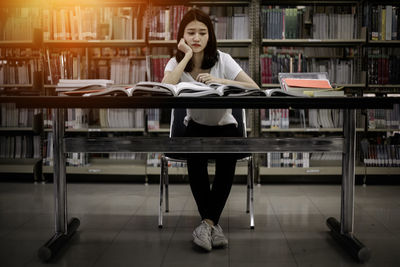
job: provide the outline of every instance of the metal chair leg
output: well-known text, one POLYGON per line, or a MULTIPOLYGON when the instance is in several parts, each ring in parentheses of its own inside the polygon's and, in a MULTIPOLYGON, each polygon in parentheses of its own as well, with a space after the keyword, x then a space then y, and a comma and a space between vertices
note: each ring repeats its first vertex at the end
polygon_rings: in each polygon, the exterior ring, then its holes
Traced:
POLYGON ((165 212, 169 212, 169 186, 168 188, 169 183, 168 166, 168 160, 164 159, 164 165, 165 163, 164 170, 164 176, 165 194, 165 212))
POLYGON ((158 227, 161 228, 162 228, 163 224, 163 213, 162 209, 163 197, 164 181, 165 177, 165 173, 164 168, 165 170, 165 163, 164 165, 165 159, 165 158, 163 155, 161 158, 161 164, 160 180, 159 189, 160 193, 159 198, 159 210, 158 223, 158 227))
POLYGON ((251 167, 249 170, 250 174, 251 172, 250 179, 250 185, 249 195, 250 202, 249 200, 250 212, 250 228, 253 229, 254 229, 255 225, 254 220, 254 181, 255 167, 255 162, 252 156, 251 155, 250 162, 251 167))
POLYGON ((252 171, 251 169, 252 167, 251 162, 251 158, 248 158, 248 162, 247 160, 248 165, 247 180, 247 187, 246 204, 246 213, 249 213, 250 209, 250 179, 252 171))

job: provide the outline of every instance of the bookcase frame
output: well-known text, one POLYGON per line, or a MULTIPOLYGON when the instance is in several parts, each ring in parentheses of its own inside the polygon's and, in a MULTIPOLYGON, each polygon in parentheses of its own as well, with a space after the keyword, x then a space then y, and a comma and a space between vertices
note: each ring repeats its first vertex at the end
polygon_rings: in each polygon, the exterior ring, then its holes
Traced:
MULTIPOLYGON (((361 50, 371 47, 400 47, 400 41, 373 41, 369 40, 368 34, 358 39, 346 40, 323 40, 291 39, 281 40, 263 39, 261 32, 260 11, 262 5, 357 5, 358 25, 361 25, 363 8, 366 4, 369 11, 370 5, 376 3, 382 4, 386 3, 399 4, 398 1, 354 0, 350 1, 340 0, 313 0, 309 1, 301 0, 246 0, 242 1, 226 0, 213 1, 209 0, 198 1, 178 0, 170 0, 166 1, 158 0, 129 0, 113 1, 107 0, 103 1, 97 0, 86 1, 82 3, 77 0, 68 1, 54 0, 38 0, 32 1, 28 4, 23 0, 14 1, 0 4, 0 8, 6 7, 10 8, 23 6, 34 7, 46 6, 52 8, 58 7, 87 6, 94 6, 98 5, 110 7, 120 7, 141 4, 151 8, 158 5, 187 5, 191 6, 202 5, 249 5, 250 40, 218 40, 218 45, 229 47, 249 47, 249 58, 250 76, 261 85, 260 68, 260 53, 262 46, 288 46, 311 47, 353 47, 359 50, 358 58, 364 54, 361 50)), ((40 41, 34 40, 12 41, 0 41, 0 48, 38 48, 44 49, 61 48, 86 48, 86 58, 90 58, 88 49, 94 47, 113 47, 117 48, 136 47, 169 47, 170 49, 176 45, 176 41, 154 40, 149 40, 147 31, 144 39, 136 40, 80 40, 68 41, 52 40, 40 41)), ((273 132, 284 133, 288 131, 295 133, 301 133, 305 131, 314 131, 314 129, 305 130, 301 129, 261 129, 260 120, 260 113, 256 110, 250 110, 250 136, 258 137, 265 133, 273 132)), ((370 85, 366 82, 357 84, 345 85, 355 94, 368 93, 370 88, 389 89, 387 92, 400 89, 400 85, 370 85)), ((320 171, 310 171, 304 170, 305 175, 339 175, 340 166, 319 166, 320 171)), ((282 168, 276 170, 260 168, 260 175, 286 175, 297 174, 296 169, 290 170, 282 168)), ((399 175, 400 171, 368 167, 368 173, 378 174, 399 175)), ((156 173, 158 169, 153 169, 149 172, 134 171, 120 172, 115 168, 115 174, 127 174, 144 175, 156 173)), ((15 87, 28 89, 34 85, 27 84, 8 85, 0 85, 0 87, 15 87)), ((111 131, 142 131, 142 129, 100 129, 104 132, 111 131)), ((342 129, 318 129, 319 132, 335 132, 340 133, 342 129)), ((42 90, 52 91, 55 85, 42 85, 42 90)), ((148 131, 154 134, 165 134, 167 129, 148 131)), ((75 169, 68 172, 81 173, 100 173, 95 171, 81 171, 75 169)), ((67 130, 71 132, 90 132, 90 129, 67 130)), ((276 84, 262 84, 263 88, 276 87, 276 84)), ((355 169, 357 174, 363 174, 364 170, 360 167, 355 169)), ((358 69, 361 70, 362 60, 357 58, 358 69)), ((391 131, 394 129, 377 129, 372 131, 391 131)), ((181 175, 181 170, 176 172, 181 175)), ((244 172, 240 168, 239 173, 244 172)), ((356 131, 361 132, 362 128, 356 131)), ((361 81, 361 72, 359 77, 361 81)))

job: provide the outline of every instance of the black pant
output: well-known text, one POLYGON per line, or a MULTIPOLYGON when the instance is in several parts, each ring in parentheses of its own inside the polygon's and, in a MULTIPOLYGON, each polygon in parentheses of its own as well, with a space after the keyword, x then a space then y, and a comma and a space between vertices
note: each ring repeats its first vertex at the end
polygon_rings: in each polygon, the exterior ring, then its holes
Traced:
MULTIPOLYGON (((230 154, 218 153, 220 154, 192 154, 188 155, 187 163, 190 186, 202 219, 210 219, 217 224, 230 192, 232 186, 235 170, 237 156, 230 154), (211 190, 207 168, 209 159, 215 159, 216 171, 211 190)), ((188 125, 185 134, 188 137, 236 137, 243 136, 237 129, 236 125, 232 124, 221 126, 208 126, 197 123, 191 120, 188 125)))

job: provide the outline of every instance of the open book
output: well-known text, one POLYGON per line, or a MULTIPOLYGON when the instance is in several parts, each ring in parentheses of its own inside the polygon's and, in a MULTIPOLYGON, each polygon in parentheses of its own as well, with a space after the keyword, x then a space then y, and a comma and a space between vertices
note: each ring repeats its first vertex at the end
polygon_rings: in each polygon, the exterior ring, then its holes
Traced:
POLYGON ((154 96, 185 96, 189 97, 212 96, 255 96, 266 95, 259 88, 247 88, 235 85, 224 85, 215 83, 207 84, 196 82, 182 82, 175 85, 156 82, 140 82, 135 85, 127 86, 112 86, 101 91, 83 94, 86 96, 107 96, 105 95, 114 96, 143 96, 147 95, 154 96))
POLYGON ((265 96, 269 97, 278 96, 276 97, 283 96, 302 97, 304 97, 309 96, 300 92, 292 91, 284 91, 283 89, 279 88, 272 88, 274 89, 269 89, 263 90, 263 94, 264 92, 265 96))
POLYGON ((84 94, 83 96, 129 96, 127 97, 134 96, 175 96, 171 88, 166 86, 149 87, 145 86, 131 85, 115 85, 98 92, 92 92, 84 94))

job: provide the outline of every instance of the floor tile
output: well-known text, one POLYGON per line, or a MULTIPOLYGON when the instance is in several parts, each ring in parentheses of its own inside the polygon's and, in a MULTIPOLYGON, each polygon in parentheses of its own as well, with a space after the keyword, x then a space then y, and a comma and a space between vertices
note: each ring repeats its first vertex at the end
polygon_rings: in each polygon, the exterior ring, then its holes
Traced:
MULTIPOLYGON (((246 185, 234 185, 226 206, 221 217, 220 222, 229 241, 229 246, 224 249, 215 249, 210 253, 203 252, 192 243, 192 231, 201 222, 195 201, 187 184, 172 184, 169 189, 170 213, 164 213, 162 229, 158 229, 159 185, 83 183, 68 185, 68 216, 80 218, 81 223, 80 227, 69 243, 51 263, 43 264, 38 260, 37 251, 54 233, 54 201, 52 184, 0 183, 0 266, 60 266, 65 267, 96 266, 191 266, 325 266, 360 266, 331 237, 325 220, 331 216, 340 219, 340 185, 263 185, 254 187, 255 230, 249 228, 249 215, 246 211, 246 185)), ((372 251, 371 260, 361 266, 399 266, 398 251, 400 244, 400 186, 356 186, 355 190, 354 235, 372 251)))

